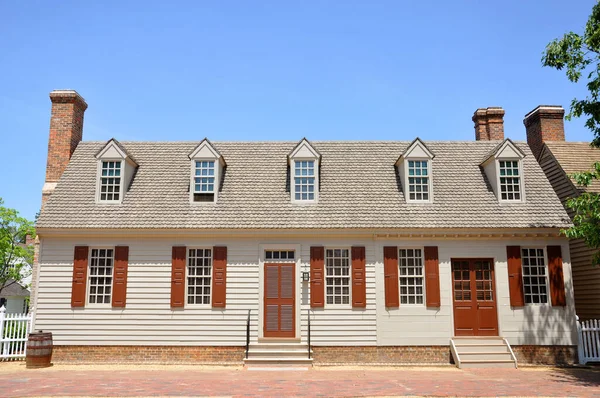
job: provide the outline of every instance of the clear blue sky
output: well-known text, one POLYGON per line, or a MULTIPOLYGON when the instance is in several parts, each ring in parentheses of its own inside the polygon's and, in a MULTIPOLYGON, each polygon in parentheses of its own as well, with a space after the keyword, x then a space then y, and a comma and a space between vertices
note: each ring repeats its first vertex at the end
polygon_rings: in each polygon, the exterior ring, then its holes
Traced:
MULTIPOLYGON (((559 104, 567 107, 574 97, 585 95, 585 87, 570 84, 562 72, 540 67, 541 52, 549 41, 569 30, 581 32, 594 2, 554 0, 485 2, 463 1, 181 1, 0 1, 0 128, 2 152, 0 159, 0 197, 31 220, 39 208, 45 173, 51 89, 76 89, 90 105, 85 115, 84 140, 200 140, 206 136, 213 140, 298 140, 304 136, 313 140, 411 140, 417 136, 423 139, 474 140, 471 116, 477 107, 504 106, 506 136, 520 141, 525 138, 522 116, 539 104, 559 104)), ((567 140, 590 141, 592 137, 581 120, 566 123, 567 140)))

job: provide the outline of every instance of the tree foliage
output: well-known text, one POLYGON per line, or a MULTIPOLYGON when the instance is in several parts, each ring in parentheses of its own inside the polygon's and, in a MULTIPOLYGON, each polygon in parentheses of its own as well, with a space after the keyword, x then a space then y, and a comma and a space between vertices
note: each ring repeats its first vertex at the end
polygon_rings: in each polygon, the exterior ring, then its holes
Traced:
POLYGON ((0 197, 0 293, 7 287, 15 283, 19 283, 26 277, 31 274, 31 265, 33 261, 33 247, 26 245, 27 235, 35 238, 35 231, 32 222, 20 216, 16 210, 10 208, 4 207, 4 201, 0 197))
POLYGON ((547 45, 542 58, 542 65, 560 70, 564 70, 568 79, 575 84, 585 77, 588 94, 584 99, 573 99, 567 117, 568 121, 573 117, 580 117, 585 115, 587 119, 585 124, 594 134, 592 145, 600 148, 600 15, 600 2, 593 7, 585 27, 583 34, 568 32, 561 38, 555 39, 547 45))
MULTIPOLYGON (((556 39, 548 44, 542 58, 542 65, 565 71, 567 78, 574 83, 578 83, 583 77, 586 81, 588 95, 583 99, 573 99, 567 119, 583 116, 587 117, 585 125, 595 135, 590 145, 600 148, 600 1, 593 7, 582 34, 571 32, 565 34, 562 38, 556 39)), ((600 197, 597 193, 589 192, 583 192, 578 197, 567 199, 567 205, 573 212, 573 226, 563 231, 568 238, 582 239, 591 248, 600 250, 600 197)), ((572 176, 580 187, 587 187, 595 180, 600 180, 600 163, 596 162, 591 171, 577 173, 572 176)), ((594 264, 600 264, 600 251, 596 250, 593 260, 594 264)))

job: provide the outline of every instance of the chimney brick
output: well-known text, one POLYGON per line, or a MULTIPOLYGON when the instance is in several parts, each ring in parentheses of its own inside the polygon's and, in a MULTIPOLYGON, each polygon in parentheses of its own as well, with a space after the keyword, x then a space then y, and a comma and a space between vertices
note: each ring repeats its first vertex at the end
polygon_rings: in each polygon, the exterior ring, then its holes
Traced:
POLYGON ((542 149, 544 141, 565 141, 564 122, 564 115, 565 111, 562 106, 550 105, 540 105, 526 115, 523 122, 526 128, 527 141, 535 157, 538 158, 542 149))
POLYGON ((490 107, 486 108, 480 108, 475 111, 472 119, 475 125, 475 132, 476 140, 480 141, 487 140, 504 140, 504 124, 503 119, 505 112, 501 107, 490 107))
POLYGON ((76 147, 82 139, 84 113, 87 107, 85 100, 75 90, 55 90, 50 93, 50 98, 52 103, 48 149, 46 176, 45 184, 42 193, 42 207, 49 197, 68 164, 71 157, 76 147))

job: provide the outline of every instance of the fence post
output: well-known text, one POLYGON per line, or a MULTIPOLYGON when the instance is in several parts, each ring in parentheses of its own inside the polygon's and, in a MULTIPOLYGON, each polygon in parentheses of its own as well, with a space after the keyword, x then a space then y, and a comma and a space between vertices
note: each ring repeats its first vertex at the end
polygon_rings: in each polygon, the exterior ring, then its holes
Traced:
POLYGON ((582 327, 578 317, 576 314, 576 320, 578 339, 578 360, 579 364, 584 365, 587 363, 584 353, 584 346, 583 348, 584 343, 583 336, 582 327))
POLYGON ((0 307, 0 358, 6 356, 8 347, 9 344, 5 344, 4 341, 4 326, 6 314, 6 310, 5 306, 1 306, 3 307, 0 307))

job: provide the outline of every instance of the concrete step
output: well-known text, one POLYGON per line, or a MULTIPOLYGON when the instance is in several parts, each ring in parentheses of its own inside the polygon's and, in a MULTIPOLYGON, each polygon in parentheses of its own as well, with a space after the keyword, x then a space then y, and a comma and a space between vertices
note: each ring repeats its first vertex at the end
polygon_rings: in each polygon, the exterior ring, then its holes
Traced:
MULTIPOLYGON (((298 349, 292 350, 265 350, 263 349, 259 350, 255 350, 249 349, 248 356, 252 358, 259 357, 308 357, 308 349, 296 350, 298 349)), ((311 350, 311 356, 313 353, 311 350)))
POLYGON ((262 366, 269 365, 277 365, 286 366, 301 365, 312 366, 312 359, 307 358, 289 357, 262 357, 258 358, 250 358, 244 359, 244 365, 258 365, 262 366))
POLYGON ((462 352, 464 353, 459 353, 459 357, 463 363, 470 360, 481 360, 485 361, 506 360, 513 362, 512 355, 508 352, 470 352, 466 353, 462 352))
POLYGON ((512 359, 508 360, 469 360, 461 361, 461 368, 516 368, 514 361, 512 359))
POLYGON ((463 345, 505 345, 503 339, 498 337, 454 337, 453 339, 456 346, 463 345))
POLYGON ((510 347, 506 341, 500 337, 456 337, 450 340, 454 347, 452 353, 455 362, 459 368, 495 367, 506 368, 517 368, 516 360, 511 352, 510 347))
POLYGON ((510 351, 505 344, 495 344, 491 345, 481 344, 455 344, 458 354, 461 355, 464 353, 475 352, 487 351, 485 352, 504 353, 510 353, 510 351))
POLYGON ((249 344, 249 351, 264 350, 303 350, 308 351, 308 345, 301 343, 258 343, 254 344, 249 344))

